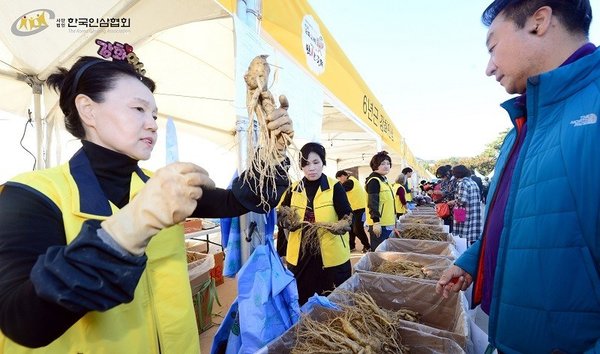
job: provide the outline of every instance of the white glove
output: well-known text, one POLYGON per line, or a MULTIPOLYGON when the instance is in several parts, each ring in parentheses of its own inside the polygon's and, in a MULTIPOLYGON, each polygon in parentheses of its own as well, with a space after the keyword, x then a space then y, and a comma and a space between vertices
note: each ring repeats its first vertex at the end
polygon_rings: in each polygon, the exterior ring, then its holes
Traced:
POLYGON ((380 222, 375 222, 373 225, 372 230, 375 235, 375 236, 379 237, 380 236, 382 232, 382 228, 381 227, 380 222))
POLYGON ((203 188, 214 189, 214 183, 209 177, 207 172, 202 168, 191 163, 181 163, 177 162, 159 169, 134 198, 123 208, 101 223, 102 228, 121 246, 134 255, 142 255, 151 238, 164 228, 174 225, 184 220, 194 211, 197 205, 197 200, 201 198, 203 193, 203 188))

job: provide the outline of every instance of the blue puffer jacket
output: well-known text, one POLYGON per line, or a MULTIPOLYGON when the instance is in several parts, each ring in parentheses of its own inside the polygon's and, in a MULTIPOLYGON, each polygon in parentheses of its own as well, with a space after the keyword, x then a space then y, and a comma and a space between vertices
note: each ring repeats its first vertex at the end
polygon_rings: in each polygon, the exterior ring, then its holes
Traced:
MULTIPOLYGON (((527 133, 517 161, 511 183, 499 247, 490 312, 489 327, 490 343, 505 353, 549 353, 556 349, 569 353, 600 353, 600 182, 600 121, 600 49, 572 63, 529 79, 527 87, 527 133)), ((455 264, 475 276, 482 242, 479 241, 459 258, 455 264)), ((507 136, 496 166, 495 175, 501 176, 516 136, 514 128, 507 136)), ((515 121, 514 99, 502 104, 515 121)), ((498 178, 490 186, 489 199, 493 204, 498 178)))

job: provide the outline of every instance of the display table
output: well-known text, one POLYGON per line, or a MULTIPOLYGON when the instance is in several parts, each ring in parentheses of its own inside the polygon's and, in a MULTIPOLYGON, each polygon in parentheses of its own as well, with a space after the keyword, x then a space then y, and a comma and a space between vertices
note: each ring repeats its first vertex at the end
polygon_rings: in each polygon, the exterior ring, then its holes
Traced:
POLYGON ((198 240, 203 241, 207 243, 207 247, 209 247, 209 244, 215 245, 221 248, 221 251, 224 251, 223 245, 214 241, 210 240, 210 235, 221 232, 220 226, 216 226, 216 227, 193 232, 185 234, 185 238, 188 239, 198 240))

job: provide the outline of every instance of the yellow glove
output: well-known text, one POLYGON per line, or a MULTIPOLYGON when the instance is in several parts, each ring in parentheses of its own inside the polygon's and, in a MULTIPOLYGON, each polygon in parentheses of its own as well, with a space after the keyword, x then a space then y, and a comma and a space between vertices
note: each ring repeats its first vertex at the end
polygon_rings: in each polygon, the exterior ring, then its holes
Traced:
POLYGON ((101 223, 102 228, 121 246, 134 255, 142 255, 151 238, 162 229, 176 224, 182 221, 194 211, 197 205, 197 200, 201 198, 203 193, 203 188, 212 189, 215 185, 204 169, 191 163, 173 163, 158 170, 134 198, 123 208, 101 223))
POLYGON ((277 151, 284 152, 294 135, 293 123, 287 112, 289 105, 288 101, 285 95, 281 95, 279 98, 280 103, 280 107, 272 111, 267 118, 267 129, 271 132, 271 136, 275 137, 276 141, 277 151), (287 138, 283 135, 287 135, 287 138))
POLYGON ((379 237, 381 235, 382 229, 380 223, 381 222, 377 222, 373 224, 372 230, 375 236, 379 237))

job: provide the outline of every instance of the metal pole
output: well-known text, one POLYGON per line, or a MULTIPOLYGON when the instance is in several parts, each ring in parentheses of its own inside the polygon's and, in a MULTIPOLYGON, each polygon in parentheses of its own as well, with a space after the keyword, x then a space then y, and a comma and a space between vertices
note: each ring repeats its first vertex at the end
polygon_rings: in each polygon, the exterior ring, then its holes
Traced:
MULTIPOLYGON (((262 224, 258 221, 265 219, 262 215, 252 215, 255 213, 249 213, 239 217, 240 224, 241 238, 240 242, 241 262, 243 265, 248 259, 251 252, 251 239, 254 235, 249 235, 250 231, 250 224, 255 223, 255 228, 257 232, 264 234, 264 222, 262 224)), ((261 10, 260 1, 254 0, 238 0, 237 5, 236 14, 241 21, 258 32, 259 26, 259 19, 261 10)), ((238 115, 236 121, 236 135, 238 147, 238 171, 243 172, 247 167, 247 153, 248 140, 247 131, 249 123, 248 118, 243 116, 238 115)))
POLYGON ((35 77, 30 76, 26 78, 26 83, 32 87, 34 111, 34 124, 36 131, 36 164, 35 168, 39 170, 45 168, 45 157, 46 149, 44 145, 45 144, 44 133, 44 128, 41 116, 41 102, 42 88, 43 82, 35 77))

